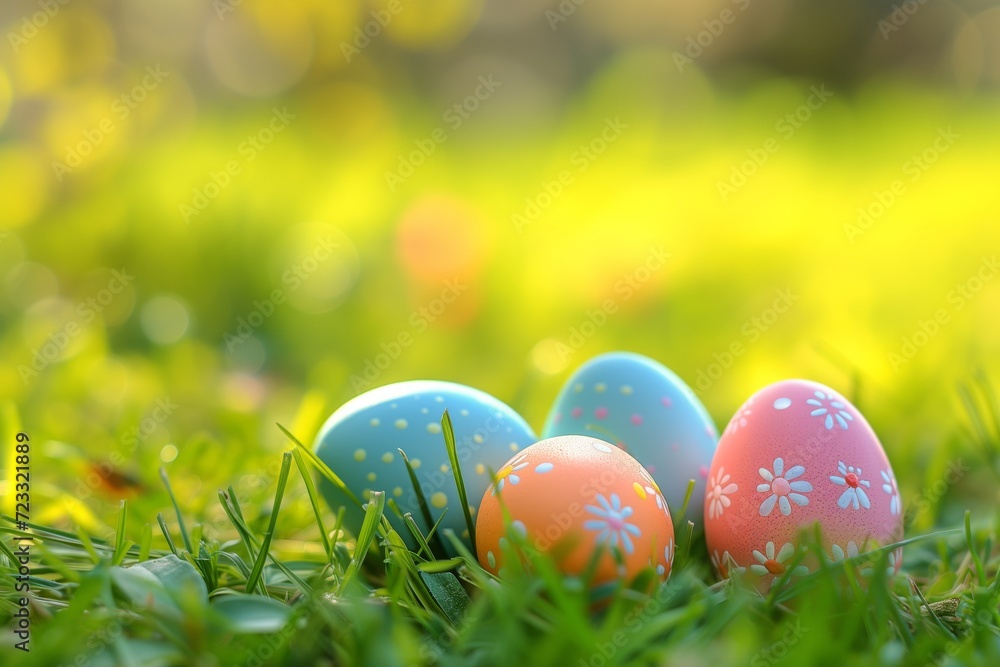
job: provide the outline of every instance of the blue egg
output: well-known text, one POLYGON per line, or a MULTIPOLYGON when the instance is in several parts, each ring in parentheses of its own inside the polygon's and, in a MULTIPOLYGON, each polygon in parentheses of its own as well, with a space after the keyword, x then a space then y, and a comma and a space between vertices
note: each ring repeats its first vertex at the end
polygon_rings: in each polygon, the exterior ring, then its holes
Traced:
MULTIPOLYGON (((431 527, 425 523, 414 488, 399 450, 405 453, 413 467, 434 522, 444 515, 438 530, 451 529, 472 548, 440 424, 443 412, 449 411, 456 440, 456 448, 470 506, 474 513, 491 481, 491 473, 500 469, 514 453, 538 440, 529 425, 510 407, 486 393, 460 384, 438 381, 409 381, 384 386, 359 395, 336 410, 320 430, 314 446, 315 452, 363 503, 373 491, 382 491, 397 504, 401 513, 410 513, 426 537, 431 527)), ((363 522, 364 511, 324 477, 320 478, 320 490, 334 511, 345 506, 345 526, 356 536, 363 522)), ((415 546, 402 521, 387 507, 385 513, 396 530, 411 547, 415 546)), ((450 553, 451 546, 445 539, 444 544, 450 553)))
POLYGON ((541 437, 577 434, 601 438, 624 449, 646 468, 658 485, 676 522, 690 480, 694 478, 696 485, 684 518, 691 519, 700 530, 706 479, 718 439, 716 427, 703 405, 683 381, 662 364, 638 354, 618 352, 599 356, 585 363, 567 380, 547 418, 541 437))

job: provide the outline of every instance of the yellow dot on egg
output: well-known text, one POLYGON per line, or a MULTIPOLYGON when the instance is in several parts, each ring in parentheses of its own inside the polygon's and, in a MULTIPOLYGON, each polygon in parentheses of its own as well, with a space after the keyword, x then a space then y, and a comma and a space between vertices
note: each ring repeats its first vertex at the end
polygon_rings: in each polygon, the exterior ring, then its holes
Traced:
POLYGON ((368 481, 374 481, 378 478, 377 477, 376 473, 372 472, 369 472, 367 476, 368 481))
POLYGON ((370 499, 371 493, 372 493, 371 489, 364 489, 363 494, 362 492, 362 497, 367 500, 370 499))
POLYGON ((399 497, 403 495, 403 491, 402 488, 398 486, 394 488, 392 492, 395 497, 399 497))
POLYGON ((462 409, 461 411, 460 409, 460 415, 463 416, 469 416, 470 412, 466 409, 462 409))
POLYGON ((353 457, 355 461, 360 462, 364 461, 366 458, 366 451, 362 449, 356 449, 353 457))
POLYGON ((579 393, 583 391, 584 387, 585 386, 581 383, 577 382, 576 384, 575 382, 573 389, 575 393, 579 393))
POLYGON ((623 395, 631 395, 633 392, 632 386, 625 385, 621 386, 620 391, 623 395))
POLYGON ((419 468, 421 465, 421 460, 419 459, 412 459, 410 462, 411 466, 414 470, 419 468))
POLYGON ((639 483, 633 482, 633 488, 638 496, 644 500, 648 497, 645 490, 639 483))
POLYGON ((468 539, 470 536, 469 532, 467 529, 463 531, 462 536, 464 538, 468 539))
POLYGON ((473 437, 474 442, 478 444, 482 444, 485 440, 482 435, 476 433, 473 437))
POLYGON ((515 452, 519 450, 519 445, 516 443, 510 443, 509 449, 513 452, 515 452))
POLYGON ((448 472, 448 468, 447 464, 442 464, 440 467, 440 471, 443 473, 447 473, 448 472))
POLYGON ((600 393, 604 392, 606 389, 606 385, 603 383, 597 383, 594 388, 595 392, 600 393))
POLYGON ((485 466, 481 463, 476 465, 475 469, 476 473, 481 475, 485 473, 485 466))
POLYGON ((407 428, 408 424, 407 420, 400 418, 395 421, 395 427, 401 430, 407 428))
POLYGON ((382 462, 387 463, 392 463, 394 459, 394 455, 390 452, 387 452, 383 454, 381 458, 382 462))
POLYGON ((433 434, 439 434, 442 430, 440 425, 436 423, 429 423, 426 428, 427 432, 433 434))
POLYGON ((476 513, 476 508, 473 506, 469 506, 469 510, 470 516, 474 516, 476 513))
POLYGON ((442 492, 437 492, 432 495, 430 501, 431 505, 437 508, 444 508, 447 504, 447 499, 446 495, 442 492))
POLYGON ((369 423, 370 423, 370 426, 375 427, 379 426, 381 421, 377 418, 372 418, 369 423))

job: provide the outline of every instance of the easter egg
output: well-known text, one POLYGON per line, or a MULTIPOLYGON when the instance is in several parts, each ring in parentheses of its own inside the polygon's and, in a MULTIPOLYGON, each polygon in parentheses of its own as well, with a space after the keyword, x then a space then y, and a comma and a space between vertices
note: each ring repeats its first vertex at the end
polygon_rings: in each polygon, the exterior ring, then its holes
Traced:
MULTIPOLYGON (((722 435, 712 463, 704 505, 706 539, 711 559, 721 577, 741 572, 763 593, 790 569, 786 580, 806 574, 820 565, 812 553, 798 561, 801 530, 810 536, 820 526, 826 561, 833 563, 903 539, 902 505, 893 471, 881 444, 862 414, 848 401, 826 385, 804 380, 786 380, 767 386, 751 396, 735 414, 722 435)), ((896 572, 901 564, 901 548, 889 554, 889 574, 896 572)), ((871 574, 872 566, 860 568, 862 574, 871 574)))
MULTIPOLYGON (((402 514, 409 512, 426 537, 431 527, 425 523, 417 495, 399 450, 409 458, 434 522, 448 509, 438 531, 449 528, 468 541, 468 532, 441 429, 442 414, 447 408, 453 425, 459 462, 472 510, 491 482, 490 474, 501 467, 511 454, 533 443, 536 438, 530 426, 510 407, 486 393, 460 384, 438 381, 407 381, 380 387, 362 394, 344 404, 329 417, 317 436, 314 451, 363 503, 373 491, 382 491, 397 504, 402 514)), ((325 478, 320 478, 320 489, 332 509, 345 508, 344 525, 357 536, 365 511, 325 478)), ((385 513, 399 534, 409 543, 411 534, 394 512, 387 508, 385 513)))
POLYGON ((483 496, 476 522, 476 547, 478 559, 484 568, 503 578, 507 537, 501 505, 509 512, 511 529, 518 531, 530 547, 552 554, 562 572, 572 575, 581 575, 599 550, 597 566, 592 583, 598 585, 620 579, 628 580, 649 566, 664 580, 669 576, 674 554, 674 533, 669 510, 658 487, 648 473, 632 456, 602 440, 586 436, 570 435, 544 439, 519 452, 497 470, 494 482, 483 496))
POLYGON ((701 506, 708 470, 717 443, 717 431, 711 418, 700 401, 680 378, 660 363, 638 354, 617 352, 595 357, 583 365, 567 380, 550 412, 542 432, 542 438, 570 434, 583 434, 607 440, 628 452, 644 466, 663 490, 669 505, 675 513, 680 512, 690 479, 695 480, 696 484, 685 518, 694 521, 697 530, 701 524, 701 506))

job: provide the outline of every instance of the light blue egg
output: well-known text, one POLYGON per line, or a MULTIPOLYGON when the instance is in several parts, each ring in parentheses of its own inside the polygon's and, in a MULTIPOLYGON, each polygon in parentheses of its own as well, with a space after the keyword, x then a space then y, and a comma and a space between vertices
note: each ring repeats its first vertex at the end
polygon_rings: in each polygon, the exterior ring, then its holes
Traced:
MULTIPOLYGON (((538 440, 529 425, 510 407, 486 393, 460 384, 438 381, 408 381, 380 387, 357 396, 334 412, 319 432, 314 447, 316 453, 363 503, 372 491, 382 491, 397 504, 402 513, 409 512, 426 537, 431 527, 424 522, 415 491, 399 449, 410 459, 434 522, 445 513, 438 530, 450 528, 472 548, 440 425, 443 412, 448 409, 455 435, 457 452, 470 506, 476 510, 491 481, 490 473, 500 469, 513 453, 538 440)), ((319 488, 334 511, 345 506, 345 526, 356 536, 363 522, 364 510, 322 476, 319 488)), ((387 507, 385 513, 399 534, 412 546, 410 534, 400 519, 387 507)))
POLYGON ((647 357, 632 353, 616 352, 599 356, 585 363, 567 380, 547 418, 541 437, 578 434, 601 438, 626 450, 648 470, 659 487, 676 522, 690 480, 694 478, 696 485, 684 517, 694 522, 697 530, 702 526, 702 509, 707 475, 718 439, 717 430, 705 408, 691 390, 677 375, 661 364, 647 357))

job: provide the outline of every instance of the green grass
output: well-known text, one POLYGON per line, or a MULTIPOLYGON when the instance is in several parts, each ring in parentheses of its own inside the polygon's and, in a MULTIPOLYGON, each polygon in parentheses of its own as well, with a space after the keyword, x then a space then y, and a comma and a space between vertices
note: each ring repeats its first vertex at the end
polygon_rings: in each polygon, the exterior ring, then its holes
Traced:
MULTIPOLYGON (((279 427, 289 438, 273 488, 263 489, 251 507, 242 505, 233 486, 217 494, 227 521, 214 534, 175 497, 165 470, 160 477, 176 516, 158 516, 141 527, 138 545, 128 538, 128 503, 120 502, 115 532, 109 539, 32 524, 24 534, 7 520, 0 529, 0 615, 9 626, 16 608, 12 538, 33 535, 31 653, 13 651, 10 633, 0 649, 2 665, 253 665, 276 664, 404 666, 419 665, 752 665, 994 665, 1000 663, 1000 554, 993 553, 998 517, 966 510, 958 523, 907 536, 903 571, 889 580, 878 566, 869 582, 858 578, 859 561, 828 567, 762 596, 738 581, 716 582, 705 557, 704 543, 680 525, 677 565, 668 583, 651 589, 652 571, 627 584, 593 591, 584 578, 564 578, 546 556, 526 551, 528 567, 512 567, 502 583, 490 576, 451 532, 420 534, 412 520, 407 522, 417 547, 411 550, 385 517, 395 509, 380 492, 372 495, 357 539, 340 531, 342 517, 320 502, 313 479, 317 473, 337 484, 340 479, 286 428, 279 427), (283 532, 283 510, 294 500, 307 505, 313 523, 298 539, 318 546, 305 553, 277 545, 283 532), (459 552, 458 558, 439 557, 446 541, 459 552), (151 549, 153 532, 160 532, 167 549, 151 549)), ((1000 442, 995 397, 985 377, 979 376, 960 391, 968 416, 965 443, 991 462, 1000 442)), ((448 414, 442 420, 446 447, 455 454, 448 414)), ((890 544, 868 566, 885 563, 890 544)), ((908 525, 921 508, 909 505, 908 525)))

